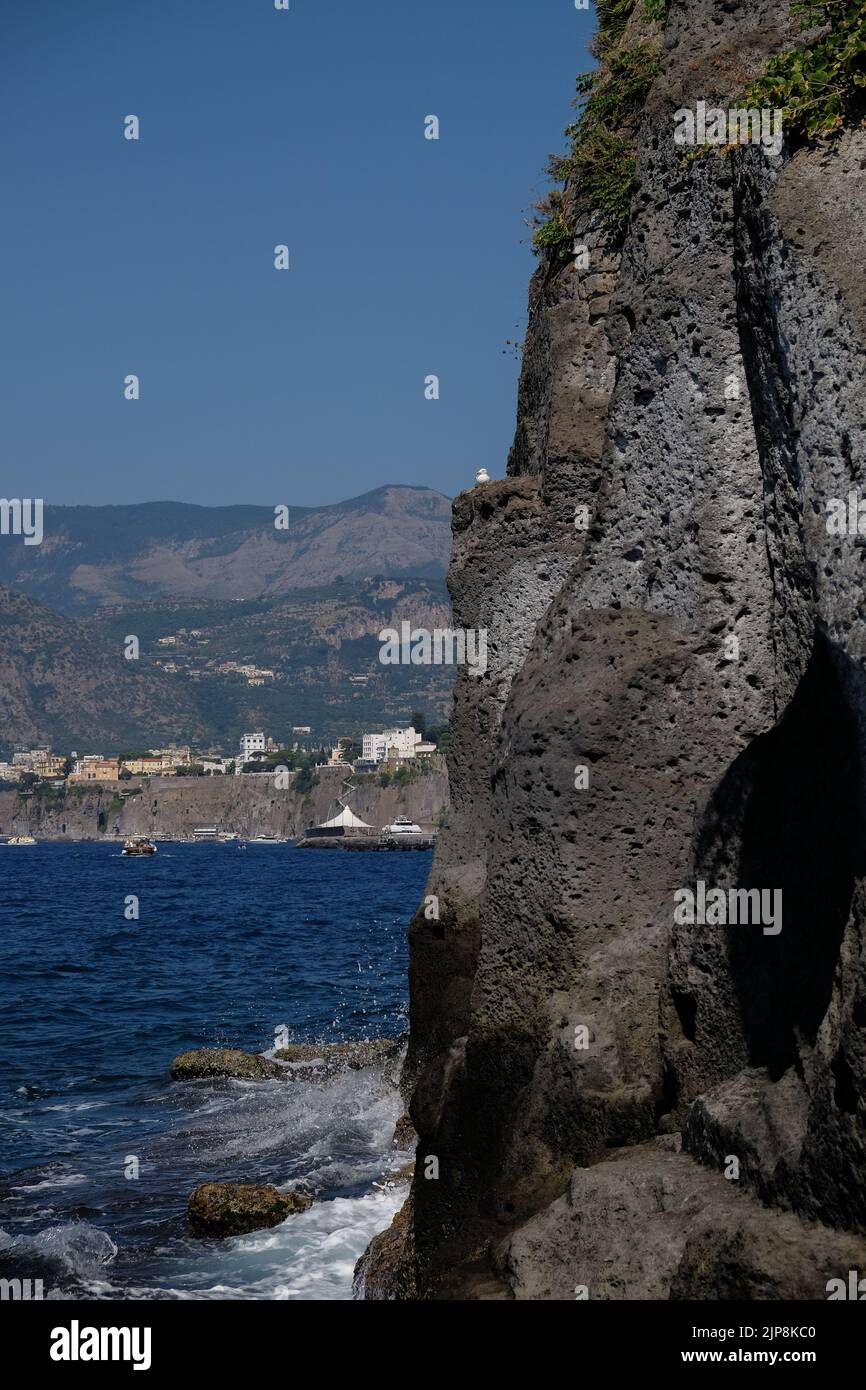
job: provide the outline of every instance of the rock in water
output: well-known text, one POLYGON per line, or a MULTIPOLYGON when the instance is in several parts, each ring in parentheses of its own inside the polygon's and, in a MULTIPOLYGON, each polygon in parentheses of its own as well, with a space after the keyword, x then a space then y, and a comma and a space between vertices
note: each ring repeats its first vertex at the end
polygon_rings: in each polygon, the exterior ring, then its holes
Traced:
POLYGON ((171 1077, 176 1080, 186 1080, 223 1077, 250 1080, 275 1079, 285 1079, 287 1072, 276 1063, 257 1054, 250 1054, 239 1050, 215 1048, 191 1051, 178 1055, 171 1064, 171 1077))
POLYGON ((200 1237, 227 1237, 276 1226, 289 1216, 308 1209, 313 1203, 313 1198, 298 1191, 281 1192, 270 1184, 251 1184, 208 1182, 198 1186, 190 1196, 188 1204, 188 1218, 193 1234, 200 1237))

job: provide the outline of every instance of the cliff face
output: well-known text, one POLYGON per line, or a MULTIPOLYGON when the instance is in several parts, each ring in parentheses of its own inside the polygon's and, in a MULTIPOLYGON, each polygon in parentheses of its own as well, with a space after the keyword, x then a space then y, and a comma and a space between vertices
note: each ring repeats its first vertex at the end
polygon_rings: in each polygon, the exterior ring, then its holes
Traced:
POLYGON ((516 434, 506 477, 457 498, 450 582, 457 624, 488 629, 488 672, 459 678, 449 762, 452 808, 427 891, 439 895, 439 921, 417 914, 411 930, 411 1040, 404 1081, 420 1140, 413 1194, 397 1228, 373 1244, 359 1271, 365 1296, 569 1298, 749 1298, 826 1297, 826 1281, 866 1265, 866 891, 864 622, 861 539, 827 533, 828 506, 861 486, 866 429, 863 199, 866 131, 854 128, 821 143, 787 140, 779 156, 748 145, 686 161, 673 139, 674 111, 703 101, 728 108, 774 53, 801 39, 778 0, 747 4, 674 0, 663 23, 648 26, 660 63, 640 117, 635 187, 625 239, 612 240, 575 190, 565 189, 577 241, 589 249, 588 269, 559 253, 545 254, 533 280, 516 434), (782 927, 676 923, 674 894, 702 880, 708 887, 782 890, 782 927), (588 532, 572 522, 578 506, 589 507, 588 532), (438 1178, 423 1178, 425 1156, 438 1158, 438 1178))
MULTIPOLYGON (((121 784, 122 796, 110 789, 83 787, 67 791, 63 797, 21 796, 14 790, 0 791, 0 835, 32 834, 39 840, 112 840, 138 834, 164 835, 175 840, 191 840, 196 826, 215 825, 222 831, 248 838, 262 832, 296 838, 312 823, 323 821, 338 812, 345 775, 341 768, 321 768, 318 782, 306 796, 293 790, 292 783, 285 789, 276 789, 272 777, 240 776, 143 778, 141 784, 121 784)), ((356 815, 378 828, 403 815, 425 826, 435 825, 448 800, 447 776, 437 756, 430 770, 414 776, 405 786, 380 787, 377 782, 361 783, 347 798, 356 815)))

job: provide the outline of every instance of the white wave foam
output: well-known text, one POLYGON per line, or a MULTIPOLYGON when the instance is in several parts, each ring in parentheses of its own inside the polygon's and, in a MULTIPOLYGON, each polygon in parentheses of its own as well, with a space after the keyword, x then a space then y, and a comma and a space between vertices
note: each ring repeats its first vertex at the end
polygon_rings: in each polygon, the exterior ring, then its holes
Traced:
MULTIPOLYGON (((166 1270, 167 1284, 160 1292, 180 1299, 238 1299, 324 1301, 351 1299, 354 1265, 374 1235, 388 1226, 408 1193, 406 1186, 360 1196, 318 1203, 306 1211, 291 1217, 278 1227, 226 1241, 222 1249, 189 1255, 166 1270)), ((160 1294, 155 1289, 124 1289, 124 1296, 151 1298, 160 1294)))
POLYGON ((86 1280, 94 1276, 115 1258, 118 1248, 105 1232, 84 1222, 71 1222, 47 1228, 33 1236, 10 1237, 4 1232, 0 1232, 0 1249, 8 1253, 35 1256, 58 1263, 67 1271, 80 1279, 86 1280))

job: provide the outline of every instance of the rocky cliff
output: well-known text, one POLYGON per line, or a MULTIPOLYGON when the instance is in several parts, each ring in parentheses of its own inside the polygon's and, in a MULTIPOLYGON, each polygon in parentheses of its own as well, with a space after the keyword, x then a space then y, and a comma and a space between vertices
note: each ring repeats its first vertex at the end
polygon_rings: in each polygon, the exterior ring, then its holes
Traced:
POLYGON ((457 498, 450 582, 457 624, 488 629, 488 671, 460 676, 449 756, 452 808, 427 891, 439 897, 439 920, 420 910, 411 927, 411 1042, 403 1081, 420 1141, 412 1195, 394 1227, 374 1243, 357 1272, 364 1297, 826 1298, 828 1280, 866 1269, 866 836, 863 539, 828 531, 828 515, 863 484, 866 132, 844 104, 819 135, 791 121, 779 152, 742 141, 687 150, 673 141, 677 110, 731 106, 789 50, 827 35, 826 18, 858 7, 816 8, 816 28, 806 37, 780 0, 610 1, 601 8, 601 124, 584 134, 538 243, 513 448, 506 477, 457 498), (780 928, 757 919, 690 921, 675 895, 709 889, 781 891, 780 928), (633 154, 623 221, 611 177, 633 154))
POLYGON ((378 829, 402 814, 425 827, 437 825, 448 801, 447 776, 437 756, 428 771, 416 773, 407 784, 381 787, 375 779, 362 782, 345 796, 344 771, 339 768, 320 768, 317 782, 307 794, 294 790, 292 778, 285 789, 276 789, 273 778, 261 776, 234 776, 145 778, 113 789, 84 786, 67 790, 64 794, 20 795, 14 790, 0 791, 0 835, 32 834, 39 840, 110 840, 141 834, 165 836, 174 840, 192 840, 194 827, 210 825, 245 838, 264 832, 295 838, 311 824, 321 822, 337 813, 342 796, 358 816, 378 829))

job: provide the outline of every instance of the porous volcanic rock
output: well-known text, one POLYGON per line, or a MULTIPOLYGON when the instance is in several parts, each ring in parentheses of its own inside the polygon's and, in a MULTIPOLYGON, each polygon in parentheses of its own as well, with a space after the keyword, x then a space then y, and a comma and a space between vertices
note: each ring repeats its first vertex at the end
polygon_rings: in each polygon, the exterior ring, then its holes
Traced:
POLYGON ((488 669, 459 673, 448 753, 452 805, 424 896, 436 895, 438 914, 419 909, 410 927, 411 1036, 401 1084, 418 1137, 418 1172, 435 1156, 439 1180, 414 1182, 411 1201, 360 1262, 358 1288, 367 1298, 573 1298, 576 1284, 597 1298, 827 1298, 826 1282, 863 1266, 866 1229, 866 640, 862 537, 830 532, 829 507, 866 483, 865 128, 850 128, 826 141, 784 141, 779 153, 742 143, 689 158, 673 139, 676 110, 705 101, 727 110, 778 50, 803 40, 787 6, 678 0, 659 22, 634 5, 621 44, 651 43, 659 64, 641 115, 628 231, 613 243, 574 180, 562 205, 589 268, 567 249, 546 251, 532 280, 515 438, 506 478, 479 485, 455 499, 450 580, 456 626, 487 629, 488 669), (781 891, 781 931, 766 932, 760 922, 677 921, 674 895, 700 882, 730 892, 781 891))

